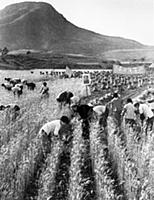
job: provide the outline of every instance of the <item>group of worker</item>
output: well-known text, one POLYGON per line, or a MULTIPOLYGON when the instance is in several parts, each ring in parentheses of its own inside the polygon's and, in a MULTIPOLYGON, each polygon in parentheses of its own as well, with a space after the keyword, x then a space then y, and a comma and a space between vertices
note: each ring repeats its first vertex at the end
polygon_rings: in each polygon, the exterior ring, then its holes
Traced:
POLYGON ((61 93, 60 93, 56 99, 56 100, 58 104, 58 108, 61 112, 61 117, 58 119, 48 122, 44 125, 43 126, 40 131, 40 134, 44 134, 50 137, 54 136, 67 139, 61 135, 65 136, 64 132, 68 132, 65 130, 70 128, 71 130, 72 125, 72 121, 75 117, 79 120, 82 120, 82 122, 90 121, 94 118, 98 120, 98 124, 103 127, 106 128, 107 124, 107 119, 109 114, 109 110, 108 106, 102 104, 101 100, 99 101, 97 105, 94 105, 85 103, 83 99, 76 96, 71 92, 69 91, 65 91, 61 93))
POLYGON ((47 134, 47 135, 52 134, 55 136, 61 136, 59 135, 60 131, 64 136, 63 131, 65 132, 65 128, 67 127, 71 127, 73 117, 77 116, 78 120, 86 121, 87 120, 89 121, 95 118, 98 122, 99 126, 106 128, 107 126, 107 121, 109 114, 114 119, 116 126, 116 127, 120 127, 122 122, 124 121, 126 125, 133 127, 137 124, 138 124, 139 122, 142 127, 145 123, 146 124, 145 133, 147 134, 148 129, 151 131, 153 127, 154 115, 154 114, 150 107, 146 103, 136 102, 133 105, 133 100, 129 97, 124 105, 124 102, 117 92, 114 93, 111 101, 106 103, 105 106, 101 101, 101 97, 100 99, 97 103, 97 105, 90 103, 84 103, 78 96, 74 96, 72 92, 68 91, 65 91, 58 95, 56 99, 57 102, 61 111, 61 118, 45 124, 41 129, 42 133, 47 134))
POLYGON ((134 101, 130 98, 129 97, 124 105, 123 102, 121 98, 116 94, 115 94, 113 99, 111 102, 111 108, 113 117, 115 121, 115 123, 119 128, 121 125, 121 123, 124 119, 125 125, 128 125, 133 128, 134 127, 139 124, 142 128, 145 124, 145 133, 147 136, 147 130, 152 131, 153 127, 154 117, 154 113, 152 109, 148 103, 146 102, 141 101, 133 102, 134 101))
MULTIPOLYGON (((47 135, 51 137, 51 133, 55 136, 60 136, 59 133, 64 136, 63 132, 67 129, 71 128, 72 120, 75 116, 79 120, 86 121, 86 120, 90 121, 95 118, 98 122, 99 126, 105 129, 107 126, 107 120, 109 115, 113 117, 116 127, 121 127, 121 123, 124 121, 126 125, 128 124, 133 127, 139 122, 142 127, 145 123, 146 125, 145 133, 147 134, 148 129, 152 130, 153 126, 154 117, 154 113, 151 109, 147 103, 135 102, 134 104, 132 98, 128 98, 125 104, 121 97, 117 92, 114 93, 111 101, 105 104, 101 97, 97 102, 92 101, 89 103, 84 102, 84 99, 80 98, 76 96, 70 91, 64 91, 59 94, 56 99, 58 106, 59 111, 60 109, 60 115, 59 119, 54 120, 50 122, 48 122, 41 128, 40 132, 47 135)), ((14 119, 16 119, 19 114, 20 108, 18 105, 6 105, 8 106, 1 105, 0 110, 8 109, 15 113, 14 119)), ((41 98, 49 98, 49 88, 46 82, 43 82, 41 88, 40 92, 41 94, 41 98)))

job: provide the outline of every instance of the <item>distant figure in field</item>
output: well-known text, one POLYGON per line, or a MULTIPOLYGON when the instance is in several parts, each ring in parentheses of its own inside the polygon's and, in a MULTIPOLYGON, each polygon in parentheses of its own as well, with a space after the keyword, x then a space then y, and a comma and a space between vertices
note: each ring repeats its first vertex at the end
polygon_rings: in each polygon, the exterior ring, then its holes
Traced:
POLYGON ((16 84, 21 83, 21 79, 19 78, 11 78, 9 82, 11 85, 12 83, 13 88, 16 84))
POLYGON ((6 89, 6 90, 10 91, 12 89, 12 85, 9 83, 3 83, 0 85, 6 89))
POLYGON ((43 82, 40 92, 41 94, 41 98, 49 98, 49 87, 48 87, 46 82, 43 82))
POLYGON ((32 82, 26 82, 27 88, 30 90, 34 90, 36 88, 36 84, 32 82))
POLYGON ((22 87, 17 86, 19 85, 14 85, 16 86, 12 87, 12 89, 11 89, 15 98, 16 95, 18 98, 23 94, 23 90, 22 87))

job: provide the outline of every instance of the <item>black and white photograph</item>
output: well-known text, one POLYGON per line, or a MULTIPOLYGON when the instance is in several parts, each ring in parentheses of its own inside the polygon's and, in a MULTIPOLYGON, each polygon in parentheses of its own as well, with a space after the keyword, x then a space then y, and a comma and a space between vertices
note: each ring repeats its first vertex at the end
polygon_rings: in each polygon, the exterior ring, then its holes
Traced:
POLYGON ((0 200, 154 200, 154 0, 0 0, 0 200))

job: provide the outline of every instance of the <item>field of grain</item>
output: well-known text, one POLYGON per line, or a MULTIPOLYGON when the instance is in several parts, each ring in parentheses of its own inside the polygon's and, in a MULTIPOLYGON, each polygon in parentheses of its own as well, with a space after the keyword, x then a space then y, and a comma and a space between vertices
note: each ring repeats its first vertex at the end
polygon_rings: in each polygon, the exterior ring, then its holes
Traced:
MULTIPOLYGON (((154 173, 153 169, 154 165, 154 139, 153 132, 149 132, 145 138, 144 129, 139 132, 128 127, 123 126, 123 130, 117 130, 111 115, 109 118, 107 130, 100 128, 96 120, 82 122, 75 119, 73 121, 72 140, 67 144, 59 139, 53 138, 48 143, 38 134, 41 127, 45 122, 58 118, 57 105, 55 99, 59 92, 68 89, 77 95, 82 87, 80 79, 62 79, 56 80, 50 79, 48 83, 50 90, 50 96, 48 101, 40 99, 39 91, 41 82, 36 82, 37 86, 36 90, 33 92, 24 88, 24 95, 19 99, 15 99, 11 93, 0 87, 1 103, 18 103, 21 108, 21 116, 14 122, 10 121, 5 113, 0 112, 0 200, 47 200, 50 196, 50 200, 130 200, 154 200, 154 173)), ((30 71, 1 71, 1 83, 5 77, 18 77, 33 80, 37 80, 41 78, 38 72, 30 73, 30 71)))

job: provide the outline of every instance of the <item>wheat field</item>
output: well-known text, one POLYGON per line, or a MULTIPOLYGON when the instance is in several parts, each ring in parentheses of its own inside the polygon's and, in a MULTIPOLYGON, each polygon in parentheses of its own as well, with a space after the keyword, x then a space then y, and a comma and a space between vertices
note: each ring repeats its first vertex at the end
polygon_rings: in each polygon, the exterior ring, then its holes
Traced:
POLYGON ((153 132, 149 132, 146 138, 143 129, 139 132, 123 125, 123 130, 117 130, 111 115, 109 118, 107 131, 100 128, 94 119, 90 124, 79 121, 75 118, 73 121, 72 140, 67 147, 62 140, 52 138, 51 143, 46 143, 42 137, 38 134, 42 125, 48 121, 59 118, 59 114, 57 111, 56 96, 62 91, 69 90, 78 95, 82 87, 81 79, 51 79, 47 81, 50 93, 49 101, 41 100, 39 91, 41 84, 41 78, 38 72, 32 74, 28 71, 17 72, 3 71, 1 74, 1 83, 4 82, 4 77, 16 77, 28 79, 32 81, 36 81, 37 87, 35 91, 28 91, 25 87, 23 96, 18 99, 13 97, 12 93, 0 88, 1 104, 16 103, 21 106, 21 116, 14 122, 8 119, 7 113, 1 111, 0 116, 0 200, 7 200, 78 200, 154 200, 154 147, 154 141, 153 132), (84 137, 85 132, 89 137, 84 137))

